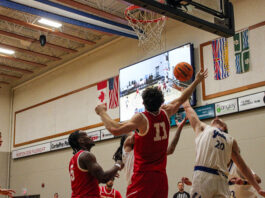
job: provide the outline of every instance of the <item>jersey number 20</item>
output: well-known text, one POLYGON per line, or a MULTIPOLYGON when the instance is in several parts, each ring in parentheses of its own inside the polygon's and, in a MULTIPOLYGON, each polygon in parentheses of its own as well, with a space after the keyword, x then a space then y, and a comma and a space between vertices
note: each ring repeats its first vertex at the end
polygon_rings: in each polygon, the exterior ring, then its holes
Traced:
POLYGON ((154 137, 154 141, 159 141, 167 139, 167 134, 166 129, 165 122, 159 122, 161 123, 156 123, 155 122, 154 127, 156 131, 156 136, 154 137), (162 127, 163 135, 164 136, 160 136, 160 130, 162 127))
POLYGON ((223 143, 218 140, 217 141, 217 145, 216 143, 215 148, 222 150, 224 150, 225 146, 224 143, 223 143))

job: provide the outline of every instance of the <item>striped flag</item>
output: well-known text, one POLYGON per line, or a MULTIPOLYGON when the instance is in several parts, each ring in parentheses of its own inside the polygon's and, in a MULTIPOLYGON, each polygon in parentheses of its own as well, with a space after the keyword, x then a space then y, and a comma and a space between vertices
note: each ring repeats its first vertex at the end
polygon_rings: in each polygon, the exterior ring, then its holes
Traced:
POLYGON ((236 33, 233 38, 234 39, 234 43, 235 59, 236 73, 239 74, 249 71, 250 62, 249 61, 250 56, 249 51, 248 32, 250 31, 247 29, 240 32, 236 33))
POLYGON ((226 38, 222 38, 212 41, 212 49, 214 65, 214 79, 217 80, 221 80, 228 77, 229 75, 228 55, 228 43, 226 38))
POLYGON ((109 109, 113 109, 117 107, 118 107, 119 103, 118 95, 119 87, 119 76, 117 76, 108 80, 109 82, 109 109))

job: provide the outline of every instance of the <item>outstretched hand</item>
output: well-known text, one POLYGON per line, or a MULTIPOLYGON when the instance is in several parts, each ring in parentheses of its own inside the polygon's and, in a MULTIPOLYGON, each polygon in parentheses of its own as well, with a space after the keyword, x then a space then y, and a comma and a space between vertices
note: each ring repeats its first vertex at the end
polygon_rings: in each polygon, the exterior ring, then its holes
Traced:
POLYGON ((208 69, 204 70, 203 72, 203 70, 199 71, 196 75, 195 80, 198 80, 200 83, 203 79, 207 78, 208 74, 208 69))

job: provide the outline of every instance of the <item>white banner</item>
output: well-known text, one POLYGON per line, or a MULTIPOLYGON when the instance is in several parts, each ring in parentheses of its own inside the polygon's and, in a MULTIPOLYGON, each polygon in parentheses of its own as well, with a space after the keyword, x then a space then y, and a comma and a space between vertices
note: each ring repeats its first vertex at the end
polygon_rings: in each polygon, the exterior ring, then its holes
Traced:
POLYGON ((101 129, 101 140, 111 139, 114 138, 114 134, 113 136, 107 129, 103 129, 102 131, 101 129))
POLYGON ((216 116, 218 116, 232 113, 237 112, 238 112, 238 108, 237 99, 230 99, 232 100, 223 101, 225 102, 220 102, 215 104, 215 108, 216 116))
POLYGON ((68 140, 68 138, 63 139, 54 141, 53 140, 50 144, 51 151, 53 150, 57 150, 70 147, 68 140))
POLYGON ((255 108, 265 106, 265 92, 263 92, 255 94, 242 97, 241 97, 237 100, 239 100, 239 111, 242 111, 255 108))
POLYGON ((27 148, 20 149, 18 150, 12 151, 12 158, 14 159, 28 156, 42 153, 49 152, 50 150, 50 143, 44 143, 46 144, 42 144, 40 145, 34 146, 27 148))

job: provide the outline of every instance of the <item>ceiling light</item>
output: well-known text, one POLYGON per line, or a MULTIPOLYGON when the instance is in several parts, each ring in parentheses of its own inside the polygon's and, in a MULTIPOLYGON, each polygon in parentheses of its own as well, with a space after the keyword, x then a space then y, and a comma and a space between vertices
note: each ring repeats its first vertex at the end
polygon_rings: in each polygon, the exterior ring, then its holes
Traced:
POLYGON ((39 20, 38 21, 39 23, 47 25, 53 27, 58 28, 62 26, 63 25, 59 23, 54 21, 42 18, 39 20))
POLYGON ((4 53, 10 55, 14 54, 15 52, 15 51, 3 48, 0 48, 0 53, 4 53))

